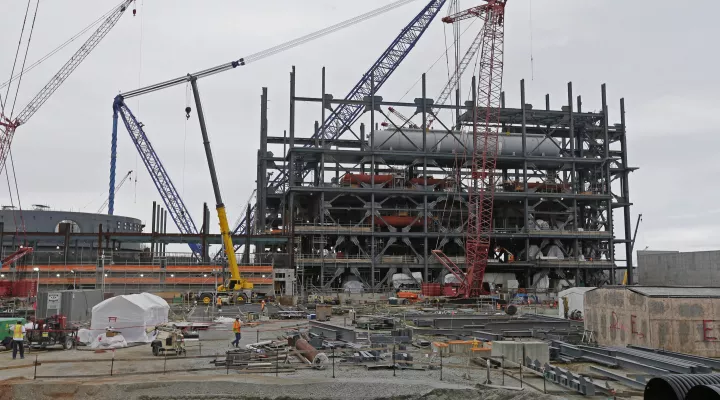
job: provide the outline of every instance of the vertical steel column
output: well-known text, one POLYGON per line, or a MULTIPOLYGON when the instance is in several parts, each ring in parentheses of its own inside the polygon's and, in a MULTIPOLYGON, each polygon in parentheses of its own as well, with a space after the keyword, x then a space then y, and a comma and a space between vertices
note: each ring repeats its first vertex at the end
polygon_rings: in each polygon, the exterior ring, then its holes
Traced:
POLYGON ((576 154, 575 149, 576 145, 574 125, 573 102, 573 97, 572 82, 568 82, 568 102, 569 124, 569 132, 568 137, 570 142, 571 158, 572 156, 570 183, 573 196, 572 204, 573 212, 573 225, 575 228, 575 236, 573 240, 573 255, 577 262, 579 254, 579 243, 577 235, 578 234, 577 207, 577 194, 578 194, 576 178, 576 160, 575 162, 576 154))
POLYGON ((151 241, 151 261, 154 257, 155 251, 155 244, 156 222, 156 215, 157 205, 156 201, 153 201, 152 206, 151 228, 151 232, 152 236, 151 241))
POLYGON ((606 92, 606 84, 602 84, 601 90, 603 117, 604 159, 605 178, 606 178, 605 186, 606 195, 611 196, 607 201, 607 224, 606 229, 611 233, 608 243, 608 253, 607 257, 611 264, 610 284, 615 284, 614 245, 614 241, 613 237, 614 233, 612 205, 612 195, 610 168, 609 142, 608 121, 609 122, 606 92))
MULTIPOLYGON (((289 241, 290 241, 288 250, 290 262, 290 269, 294 269, 295 263, 295 247, 294 224, 294 193, 292 187, 294 182, 295 166, 295 153, 293 149, 295 142, 295 66, 292 66, 292 70, 290 76, 290 89, 289 142, 290 162, 288 169, 288 187, 289 195, 287 219, 286 230, 289 225, 289 241)), ((303 281, 300 292, 302 297, 304 294, 304 270, 303 272, 303 281)))
MULTIPOLYGON (((427 193, 427 175, 428 177, 427 166, 428 149, 427 142, 427 111, 426 74, 422 73, 422 124, 423 130, 422 134, 423 142, 423 169, 425 193, 427 193)), ((428 256, 429 252, 427 239, 428 233, 428 198, 427 194, 424 194, 423 199, 423 230, 424 236, 423 253, 424 275, 424 282, 428 282, 428 256)))
MULTIPOLYGON (((267 143, 268 129, 267 108, 268 102, 267 91, 267 87, 263 87, 261 96, 260 147, 258 153, 258 170, 256 196, 255 225, 255 230, 259 232, 265 232, 267 197, 267 143)), ((250 219, 246 219, 246 231, 251 231, 250 224, 250 219)))
POLYGON ((200 234, 201 234, 202 257, 201 261, 206 264, 209 260, 209 255, 207 239, 209 219, 207 203, 203 203, 203 220, 200 234))
POLYGON ((251 215, 251 209, 249 205, 246 209, 246 226, 247 228, 245 234, 245 241, 243 258, 243 262, 250 265, 250 240, 251 232, 249 228, 250 221, 251 215))
POLYGON ((629 194, 629 176, 630 172, 628 164, 627 150, 626 124, 625 115, 625 105, 624 98, 620 98, 621 130, 621 147, 623 168, 622 185, 622 192, 624 207, 624 223, 625 237, 626 263, 628 284, 632 285, 634 281, 633 258, 633 254, 631 230, 631 221, 630 208, 631 204, 629 194))
POLYGON ((375 259, 375 225, 374 221, 376 209, 375 208, 375 175, 376 171, 375 164, 375 154, 374 131, 378 129, 375 125, 375 118, 374 114, 375 108, 375 77, 373 72, 370 78, 371 87, 370 96, 370 121, 370 132, 371 132, 370 136, 371 144, 370 143, 371 161, 370 171, 371 177, 371 186, 373 190, 371 194, 371 231, 370 235, 371 245, 371 287, 375 289, 375 268, 376 264, 375 259))
MULTIPOLYGON (((584 153, 583 134, 579 129, 576 135, 576 146, 579 158, 584 158, 584 153)), ((585 173, 583 169, 579 169, 577 179, 578 192, 584 191, 585 177, 585 173)), ((585 217, 584 206, 578 210, 578 218, 581 222, 577 227, 584 228, 585 217)), ((582 113, 582 98, 579 94, 577 97, 577 112, 578 114, 582 113)))
MULTIPOLYGON (((163 209, 161 215, 160 229, 163 236, 166 232, 167 216, 167 210, 163 209)), ((164 257, 165 255, 166 244, 162 241, 160 244, 161 253, 161 257, 164 257)))
MULTIPOLYGON (((456 113, 455 118, 456 118, 454 127, 453 128, 458 130, 459 131, 461 127, 460 114, 461 107, 460 102, 460 89, 458 88, 455 93, 456 101, 455 111, 456 113)), ((460 85, 460 81, 458 79, 458 86, 460 85)), ((455 24, 452 25, 455 26, 455 24)))
MULTIPOLYGON (((319 134, 322 151, 321 155, 319 176, 320 196, 319 212, 320 216, 319 220, 320 226, 324 226, 325 221, 324 217, 325 211, 325 193, 323 189, 324 185, 325 159, 325 133, 326 127, 323 123, 318 134, 319 134)), ((321 102, 321 120, 325 122, 325 114, 327 106, 326 101, 326 70, 324 66, 322 69, 321 84, 321 102)), ((324 249, 325 251, 325 235, 321 231, 322 235, 320 254, 321 262, 321 271, 320 286, 324 286, 325 264, 324 249)))
POLYGON ((113 120, 112 125, 110 170, 109 192, 108 203, 108 215, 114 215, 115 186, 116 165, 117 151, 117 139, 118 117, 118 112, 113 103, 113 120))
POLYGON ((525 91, 525 83, 523 78, 520 82, 521 112, 521 123, 522 145, 523 170, 522 174, 523 178, 523 193, 524 197, 523 204, 524 232, 526 236, 525 241, 525 261, 530 261, 530 255, 529 253, 530 245, 529 232, 530 234, 529 219, 529 209, 527 177, 528 164, 527 163, 527 124, 526 126, 527 119, 525 91))

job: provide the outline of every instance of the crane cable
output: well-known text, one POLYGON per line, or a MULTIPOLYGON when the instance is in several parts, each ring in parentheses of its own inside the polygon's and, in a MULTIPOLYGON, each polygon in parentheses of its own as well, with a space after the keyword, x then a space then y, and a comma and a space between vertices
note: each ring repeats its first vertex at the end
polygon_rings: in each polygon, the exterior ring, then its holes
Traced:
MULTIPOLYGON (((144 1, 141 1, 140 8, 141 8, 140 17, 140 26, 139 45, 138 78, 138 86, 141 85, 143 57, 143 39, 144 13, 142 12, 144 9, 144 1)), ((137 190, 138 174, 136 173, 134 177, 134 204, 137 204, 137 190)), ((139 156, 138 152, 135 152, 135 171, 138 171, 138 160, 139 156)), ((138 96, 137 105, 137 112, 140 113, 140 99, 138 96)), ((136 14, 136 9, 133 10, 133 16, 137 15, 136 14)))
POLYGON ((0 85, 0 89, 5 87, 20 77, 22 74, 27 73, 32 70, 76 40, 81 36, 100 22, 107 18, 112 13, 117 9, 122 2, 108 11, 100 17, 88 25, 80 31, 61 44, 41 58, 35 61, 29 66, 0 85))
MULTIPOLYGON (((12 77, 14 74, 17 61, 22 42, 22 38, 23 36, 31 2, 31 0, 28 0, 24 18, 18 43, 10 76, 12 77)), ((4 111, 6 107, 10 91, 10 87, 8 86, 5 96, 6 101, 1 104, 0 110, 0 114, 4 115, 4 111)))
MULTIPOLYGON (((21 71, 25 68, 25 66, 33 34, 40 1, 37 0, 32 22, 26 47, 22 65, 21 67, 21 71)), ((9 116, 12 117, 16 104, 16 102, 21 84, 23 75, 23 73, 21 72, 16 86, 16 90, 11 110, 9 116)))

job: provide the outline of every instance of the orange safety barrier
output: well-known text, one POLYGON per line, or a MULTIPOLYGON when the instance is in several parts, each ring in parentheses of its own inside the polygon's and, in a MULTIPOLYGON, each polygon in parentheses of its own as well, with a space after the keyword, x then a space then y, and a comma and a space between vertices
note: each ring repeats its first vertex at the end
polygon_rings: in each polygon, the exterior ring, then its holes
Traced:
POLYGON ((93 272, 97 269, 95 265, 39 265, 29 266, 18 266, 16 269, 17 272, 36 272, 33 268, 39 268, 41 272, 68 272, 72 271, 81 272, 93 272))
MULTIPOLYGON (((214 285, 215 281, 214 277, 169 277, 164 280, 165 284, 210 284, 214 285)), ((248 277, 246 278, 250 283, 257 284, 263 284, 268 285, 273 283, 273 278, 262 278, 248 277)), ((218 283, 222 283, 219 280, 218 283)), ((107 283, 107 277, 106 280, 107 283)))
POLYGON ((104 280, 105 284, 160 284, 161 282, 159 278, 146 278, 142 277, 132 278, 121 278, 105 277, 104 280))
MULTIPOLYGON (((36 272, 33 268, 39 268, 41 272, 68 272, 72 271, 79 272, 93 272, 98 268, 94 265, 37 265, 29 266, 17 266, 16 272, 36 272)), ((109 264, 105 266, 105 270, 119 272, 159 272, 163 271, 159 265, 117 265, 109 264)), ((184 272, 195 273, 211 273, 215 270, 222 270, 222 266, 205 266, 179 265, 177 266, 167 266, 164 270, 168 273, 184 272)), ((270 266, 239 266, 238 268, 241 273, 272 273, 274 267, 270 266)))
POLYGON ((86 284, 96 284, 96 278, 79 278, 73 279, 72 277, 68 278, 58 278, 40 278, 40 285, 70 285, 77 284, 75 285, 86 284))

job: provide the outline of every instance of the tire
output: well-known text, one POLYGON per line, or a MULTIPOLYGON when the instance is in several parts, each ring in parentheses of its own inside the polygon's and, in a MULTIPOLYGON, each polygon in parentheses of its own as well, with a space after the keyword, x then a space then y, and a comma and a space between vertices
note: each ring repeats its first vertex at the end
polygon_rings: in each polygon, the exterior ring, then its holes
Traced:
POLYGON ((212 301, 212 297, 207 295, 204 295, 201 299, 204 305, 205 304, 210 304, 212 301))
POLYGON ((157 357, 158 356, 159 356, 160 351, 158 346, 152 346, 152 354, 157 357))
POLYGON ((63 349, 66 350, 71 350, 74 346, 74 339, 71 337, 67 337, 69 338, 66 338, 64 343, 63 344, 63 349))

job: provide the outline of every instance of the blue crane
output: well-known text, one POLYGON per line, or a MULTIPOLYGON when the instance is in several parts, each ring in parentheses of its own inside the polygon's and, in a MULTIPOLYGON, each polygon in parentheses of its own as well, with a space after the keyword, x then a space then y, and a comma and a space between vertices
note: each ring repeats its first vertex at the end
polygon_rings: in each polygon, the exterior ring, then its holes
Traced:
MULTIPOLYGON (((345 100, 362 101, 366 96, 370 96, 374 86, 375 93, 385 83, 414 47, 431 22, 437 15, 446 0, 431 0, 402 30, 399 34, 371 67, 365 72, 360 80, 345 97, 345 100)), ((364 105, 356 104, 339 104, 326 119, 319 131, 313 134, 313 138, 323 135, 326 140, 331 141, 338 138, 359 119, 364 109, 364 105)), ((270 184, 274 187, 279 187, 288 182, 286 171, 282 171, 270 184)), ((242 229, 250 225, 243 219, 234 232, 235 234, 244 233, 242 229)), ((261 218, 265 216, 255 216, 261 218)))
MULTIPOLYGON (((118 116, 120 116, 139 154, 162 198, 171 216, 182 234, 197 234, 198 230, 176 188, 147 137, 144 131, 142 123, 138 121, 123 100, 122 94, 115 97, 113 105, 113 132, 117 132, 118 116)), ((114 200, 114 163, 113 165, 111 191, 111 196, 109 202, 109 214, 112 215, 114 200)), ((189 246, 196 255, 200 256, 202 251, 201 246, 197 243, 190 243, 189 246)), ((113 135, 112 152, 113 160, 116 154, 116 135, 113 135)))
MULTIPOLYGON (((112 215, 114 211, 115 187, 115 172, 116 168, 118 115, 120 116, 136 147, 173 220, 182 234, 198 234, 197 228, 191 216, 144 131, 143 126, 135 117, 125 102, 126 99, 142 95, 186 83, 202 78, 237 68, 295 47, 364 21, 411 2, 415 0, 398 0, 394 2, 358 16, 259 52, 213 67, 187 75, 134 90, 122 93, 115 98, 113 104, 113 127, 112 131, 108 214, 112 215)), ((190 247, 198 257, 202 251, 199 244, 191 243, 190 247)), ((245 226, 250 224, 240 222, 245 226)))

